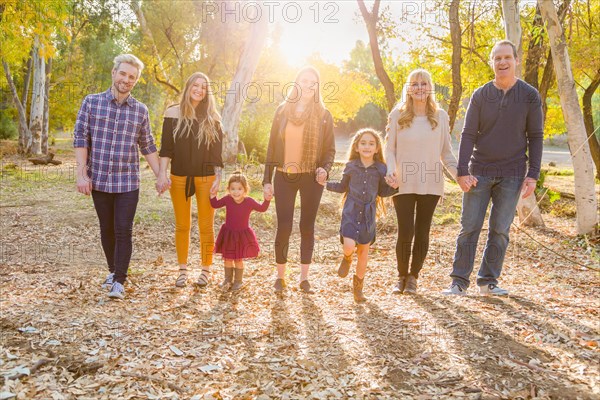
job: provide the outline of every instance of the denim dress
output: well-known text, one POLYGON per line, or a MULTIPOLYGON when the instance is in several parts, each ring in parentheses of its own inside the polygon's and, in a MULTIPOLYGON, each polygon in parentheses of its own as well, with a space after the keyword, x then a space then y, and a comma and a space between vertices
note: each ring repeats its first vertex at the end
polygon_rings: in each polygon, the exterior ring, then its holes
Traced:
POLYGON ((352 239, 358 244, 371 244, 375 241, 376 231, 376 196, 385 197, 391 196, 398 191, 390 186, 384 180, 388 169, 384 163, 376 162, 368 167, 364 167, 361 161, 359 159, 349 161, 344 169, 341 182, 327 182, 327 190, 335 192, 348 194, 343 207, 340 234, 343 243, 343 236, 352 239))

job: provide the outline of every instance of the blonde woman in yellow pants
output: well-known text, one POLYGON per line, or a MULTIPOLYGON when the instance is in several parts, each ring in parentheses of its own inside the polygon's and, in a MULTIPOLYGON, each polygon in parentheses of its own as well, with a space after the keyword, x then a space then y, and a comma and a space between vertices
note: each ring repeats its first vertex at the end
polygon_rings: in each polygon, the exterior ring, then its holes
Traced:
POLYGON ((160 158, 160 168, 157 186, 161 192, 169 189, 175 214, 175 240, 179 271, 175 286, 182 287, 186 285, 188 277, 188 259, 191 225, 191 209, 193 197, 195 196, 198 210, 198 226, 200 238, 201 265, 202 271, 196 283, 199 287, 206 287, 210 281, 210 269, 213 259, 214 237, 214 210, 210 204, 210 192, 218 190, 222 172, 222 137, 221 118, 216 108, 214 97, 209 90, 210 84, 209 78, 204 73, 196 72, 189 77, 179 103, 167 109, 164 116, 160 158), (171 171, 168 175, 169 164, 171 171))

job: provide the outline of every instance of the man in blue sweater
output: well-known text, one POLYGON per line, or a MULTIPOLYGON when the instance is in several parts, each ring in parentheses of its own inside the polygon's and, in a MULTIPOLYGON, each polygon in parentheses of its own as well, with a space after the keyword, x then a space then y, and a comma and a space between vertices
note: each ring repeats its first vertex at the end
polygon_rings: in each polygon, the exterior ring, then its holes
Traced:
POLYGON ((467 110, 460 143, 457 180, 464 193, 463 197, 461 221, 462 228, 457 239, 452 272, 452 285, 442 293, 453 295, 465 295, 469 284, 469 278, 472 272, 479 237, 490 199, 492 204, 489 219, 488 236, 477 278, 480 294, 489 295, 507 295, 508 291, 497 286, 509 240, 509 230, 514 217, 519 195, 525 198, 533 194, 540 171, 543 141, 543 113, 539 92, 527 83, 517 78, 515 74, 518 63, 516 46, 507 39, 496 43, 492 49, 490 59, 495 75, 494 80, 475 90, 467 110))

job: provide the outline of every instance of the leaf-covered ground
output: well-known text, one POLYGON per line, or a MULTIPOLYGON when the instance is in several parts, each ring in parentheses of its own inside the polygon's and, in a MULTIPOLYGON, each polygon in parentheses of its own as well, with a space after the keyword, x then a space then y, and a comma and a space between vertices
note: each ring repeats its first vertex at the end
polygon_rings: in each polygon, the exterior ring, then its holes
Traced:
MULTIPOLYGON (((339 257, 339 196, 326 193, 317 220, 317 247, 310 277, 317 293, 305 296, 297 290, 298 231, 294 231, 287 293, 281 299, 273 294, 274 264, 271 250, 276 220, 273 205, 266 214, 254 214, 252 221, 263 250, 261 258, 247 262, 245 287, 238 295, 223 294, 216 284, 221 278, 222 261, 216 257, 212 285, 206 290, 173 287, 177 273, 173 236, 173 219, 169 196, 156 197, 149 170, 144 171, 144 182, 134 230, 134 253, 124 301, 110 301, 100 286, 106 274, 96 217, 90 198, 74 193, 72 162, 49 168, 30 168, 13 157, 3 157, 0 186, 1 234, 0 295, 0 398, 40 399, 221 398, 349 398, 588 399, 600 398, 600 357, 599 274, 578 264, 597 266, 598 247, 575 236, 573 218, 563 217, 575 206, 565 203, 557 211, 544 214, 547 228, 526 231, 549 250, 514 228, 501 281, 512 292, 508 298, 480 297, 474 293, 462 298, 441 296, 440 291, 447 286, 460 212, 460 193, 455 185, 447 184, 448 195, 436 212, 429 255, 420 278, 419 296, 391 296, 395 275, 395 217, 392 209, 380 223, 366 279, 367 304, 354 304, 349 279, 339 279, 335 273, 339 257)), ((191 264, 198 265, 197 228, 193 228, 191 264)), ((551 178, 567 187, 572 175, 551 178)), ((224 217, 220 211, 216 219, 217 229, 224 217)), ((69 154, 59 154, 58 158, 73 161, 69 154)), ((200 273, 195 267, 192 279, 200 273)))

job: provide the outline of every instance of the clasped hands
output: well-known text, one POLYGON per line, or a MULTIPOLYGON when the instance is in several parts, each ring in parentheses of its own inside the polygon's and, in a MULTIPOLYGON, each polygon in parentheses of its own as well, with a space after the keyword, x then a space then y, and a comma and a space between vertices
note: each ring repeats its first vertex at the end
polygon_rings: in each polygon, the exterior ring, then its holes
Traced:
POLYGON ((165 175, 160 174, 157 178, 155 185, 155 187, 159 196, 161 195, 166 191, 170 189, 171 185, 171 180, 165 175))

